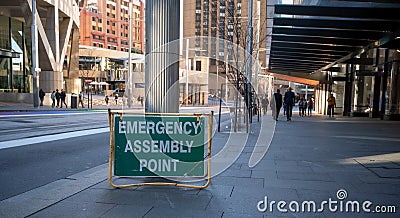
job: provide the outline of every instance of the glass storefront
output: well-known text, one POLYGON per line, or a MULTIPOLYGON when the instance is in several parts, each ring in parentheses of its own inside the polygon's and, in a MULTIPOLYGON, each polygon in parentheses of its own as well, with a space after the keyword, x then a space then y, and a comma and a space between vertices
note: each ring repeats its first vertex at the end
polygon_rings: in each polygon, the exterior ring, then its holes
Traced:
POLYGON ((28 93, 32 92, 31 87, 31 83, 32 79, 30 65, 31 67, 31 46, 30 27, 27 27, 21 20, 10 18, 11 17, 0 16, 0 92, 9 92, 28 93))

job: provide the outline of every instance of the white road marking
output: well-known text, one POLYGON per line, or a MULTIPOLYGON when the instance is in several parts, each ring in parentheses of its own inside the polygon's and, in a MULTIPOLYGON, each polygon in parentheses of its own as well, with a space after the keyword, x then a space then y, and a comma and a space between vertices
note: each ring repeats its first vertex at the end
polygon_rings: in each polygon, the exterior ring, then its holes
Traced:
POLYGON ((57 113, 41 113, 23 114, 10 114, 2 115, 3 118, 14 117, 28 117, 45 116, 60 116, 75 115, 79 115, 96 114, 107 113, 107 111, 101 112, 103 111, 97 111, 95 112, 75 112, 57 113))
POLYGON ((52 141, 71 138, 96 134, 101 133, 108 132, 111 130, 107 127, 105 128, 100 128, 96 129, 84 130, 72 132, 58 134, 42 136, 13 140, 8 141, 0 142, 0 149, 4 149, 13 147, 17 147, 27 145, 39 143, 52 141))

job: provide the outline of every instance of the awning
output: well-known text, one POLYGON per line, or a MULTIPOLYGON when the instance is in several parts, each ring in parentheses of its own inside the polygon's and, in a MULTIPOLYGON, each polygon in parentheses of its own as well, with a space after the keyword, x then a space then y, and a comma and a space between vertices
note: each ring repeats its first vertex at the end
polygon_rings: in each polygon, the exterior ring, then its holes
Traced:
POLYGON ((319 84, 319 81, 308 79, 296 77, 286 75, 282 74, 270 74, 273 76, 278 79, 294 82, 306 85, 315 86, 319 84))
POLYGON ((285 74, 296 73, 303 73, 306 75, 312 73, 318 73, 329 68, 338 63, 341 63, 356 56, 369 49, 377 47, 388 47, 392 48, 399 44, 396 39, 400 33, 400 2, 388 4, 382 3, 356 3, 347 1, 340 4, 336 2, 334 6, 330 5, 326 6, 294 5, 275 5, 275 15, 273 22, 269 63, 269 72, 285 74))
POLYGON ((21 53, 19 52, 17 52, 13 50, 11 50, 0 48, 0 57, 11 58, 19 58, 21 53))

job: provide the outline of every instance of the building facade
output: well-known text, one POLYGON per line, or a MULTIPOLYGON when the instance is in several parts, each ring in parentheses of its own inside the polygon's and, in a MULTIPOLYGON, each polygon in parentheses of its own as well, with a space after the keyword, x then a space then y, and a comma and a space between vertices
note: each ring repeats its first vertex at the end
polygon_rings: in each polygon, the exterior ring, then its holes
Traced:
POLYGON ((132 13, 131 15, 132 31, 129 33, 129 0, 86 0, 81 2, 80 9, 80 20, 81 24, 80 33, 80 45, 92 46, 95 47, 128 52, 129 48, 129 34, 131 33, 132 40, 132 49, 134 53, 144 53, 145 40, 144 3, 140 0, 132 0, 132 13))
MULTIPOLYGON (((36 15, 38 46, 38 51, 37 53, 39 61, 38 66, 41 70, 40 75, 38 78, 40 88, 47 92, 57 89, 63 89, 75 90, 73 79, 78 77, 77 73, 78 59, 77 52, 78 54, 79 32, 79 15, 78 0, 53 1, 49 0, 36 0, 36 15)), ((32 52, 32 38, 31 34, 32 16, 32 0, 26 0, 16 1, 8 0, 2 0, 0 6, 0 101, 14 101, 32 103, 33 99, 32 52)))
MULTIPOLYGON (((220 40, 212 40, 212 38, 223 39, 238 45, 243 48, 246 48, 246 44, 248 32, 248 1, 240 0, 185 0, 183 3, 183 38, 196 37, 195 47, 197 56, 210 56, 210 72, 217 72, 217 66, 225 66, 225 62, 231 62, 236 59, 241 59, 236 56, 245 54, 235 54, 234 49, 220 40)), ((266 0, 257 1, 253 0, 253 12, 252 16, 253 20, 253 43, 253 57, 257 57, 262 68, 266 66, 266 20, 266 0)))

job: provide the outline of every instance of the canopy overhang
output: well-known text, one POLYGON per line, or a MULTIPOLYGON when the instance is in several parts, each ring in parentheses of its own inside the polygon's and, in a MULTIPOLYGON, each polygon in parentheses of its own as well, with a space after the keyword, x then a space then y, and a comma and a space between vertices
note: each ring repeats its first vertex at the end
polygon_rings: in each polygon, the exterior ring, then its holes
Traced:
POLYGON ((305 79, 309 75, 321 72, 327 70, 338 63, 343 63, 372 48, 393 48, 398 49, 400 32, 400 3, 362 3, 352 4, 347 2, 342 4, 344 6, 320 6, 298 5, 275 5, 275 15, 273 22, 269 63, 269 72, 289 75, 292 72, 303 72, 305 79))

